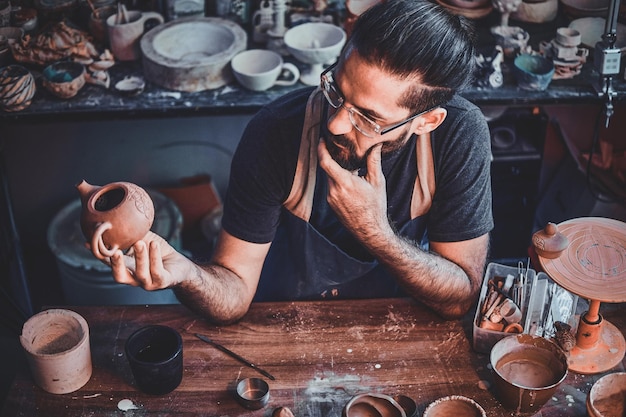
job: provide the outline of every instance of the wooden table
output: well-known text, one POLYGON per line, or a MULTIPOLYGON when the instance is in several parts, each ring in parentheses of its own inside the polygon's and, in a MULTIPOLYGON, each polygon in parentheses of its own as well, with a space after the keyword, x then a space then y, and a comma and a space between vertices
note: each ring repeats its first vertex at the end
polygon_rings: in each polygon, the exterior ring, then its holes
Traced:
MULTIPOLYGON (((488 355, 473 352, 471 338, 471 314, 458 321, 444 321, 420 305, 404 298, 354 301, 259 303, 253 305, 243 320, 237 324, 225 327, 213 326, 180 305, 164 306, 69 307, 83 316, 89 324, 93 362, 93 374, 89 382, 77 392, 63 395, 48 394, 34 385, 27 368, 19 371, 2 411, 2 416, 193 416, 268 416, 279 406, 289 407, 297 417, 340 417, 344 404, 356 393, 371 392, 409 396, 417 402, 419 417, 430 402, 444 396, 457 394, 469 397, 480 403, 489 416, 513 416, 494 398, 488 355), (148 396, 135 389, 124 351, 125 340, 135 329, 148 324, 164 324, 180 330, 184 341, 184 372, 182 384, 172 393, 162 396, 148 396), (232 396, 233 386, 242 378, 263 376, 193 336, 194 332, 203 333, 273 374, 277 379, 270 382, 270 401, 264 409, 251 411, 239 406, 232 396), (136 409, 118 406, 120 400, 130 400, 136 409)), ((536 416, 586 416, 585 401, 590 388, 601 375, 583 375, 570 373, 553 398, 536 416)), ((624 332, 626 328, 626 304, 616 304, 607 309, 605 317, 624 332)), ((624 362, 609 372, 624 371, 624 362)))

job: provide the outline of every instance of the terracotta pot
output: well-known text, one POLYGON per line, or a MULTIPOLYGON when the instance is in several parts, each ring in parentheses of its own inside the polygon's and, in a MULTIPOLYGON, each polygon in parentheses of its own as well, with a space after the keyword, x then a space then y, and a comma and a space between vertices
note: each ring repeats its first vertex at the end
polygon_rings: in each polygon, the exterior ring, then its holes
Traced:
POLYGON ((32 375, 37 385, 47 392, 55 394, 63 394, 73 392, 79 389, 89 381, 92 373, 92 366, 89 339, 89 329, 87 323, 83 317, 73 311, 62 309, 49 309, 33 316, 24 324, 20 341, 25 351, 32 375))
POLYGON ((145 190, 134 184, 126 182, 114 182, 101 187, 90 185, 84 180, 76 186, 81 196, 82 208, 80 223, 82 231, 87 240, 91 242, 91 249, 94 256, 103 260, 111 256, 119 249, 126 250, 147 234, 153 224, 155 208, 151 198, 145 190))

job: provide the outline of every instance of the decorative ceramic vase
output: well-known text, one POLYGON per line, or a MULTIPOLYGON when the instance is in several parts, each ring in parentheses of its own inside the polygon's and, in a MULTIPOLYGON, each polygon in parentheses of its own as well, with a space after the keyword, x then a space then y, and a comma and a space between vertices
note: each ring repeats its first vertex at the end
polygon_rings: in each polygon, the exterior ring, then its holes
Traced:
POLYGON ((119 249, 126 250, 148 233, 154 221, 154 205, 150 197, 145 190, 134 184, 126 182, 114 182, 101 187, 91 185, 84 180, 76 186, 81 196, 82 208, 80 223, 83 234, 91 244, 92 253, 98 258, 103 260, 111 256, 119 249))
POLYGON ((20 65, 10 65, 0 69, 0 108, 8 112, 13 112, 22 110, 28 107, 31 103, 36 90, 36 83, 32 74, 24 67, 20 65))

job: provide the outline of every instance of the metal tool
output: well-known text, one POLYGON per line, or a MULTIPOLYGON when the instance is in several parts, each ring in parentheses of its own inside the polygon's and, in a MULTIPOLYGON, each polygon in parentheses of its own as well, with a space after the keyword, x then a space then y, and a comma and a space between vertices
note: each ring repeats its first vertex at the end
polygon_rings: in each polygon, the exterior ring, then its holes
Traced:
POLYGON ((215 342, 211 339, 201 334, 195 333, 195 336, 201 340, 211 345, 244 364, 249 367, 254 369, 271 380, 275 380, 275 377, 268 372, 260 368, 251 362, 225 347, 215 342))

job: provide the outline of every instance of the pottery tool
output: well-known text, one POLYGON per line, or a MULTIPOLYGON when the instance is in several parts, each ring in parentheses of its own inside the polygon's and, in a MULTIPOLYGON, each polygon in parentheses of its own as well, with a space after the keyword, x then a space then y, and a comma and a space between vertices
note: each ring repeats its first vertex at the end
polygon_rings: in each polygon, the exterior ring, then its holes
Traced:
POLYGON ((116 25, 117 24, 124 24, 129 23, 127 7, 122 3, 120 1, 117 5, 116 25))
POLYGON ((100 17, 98 12, 92 1, 93 0, 87 0, 87 2, 91 10, 94 15, 95 18, 99 19, 100 17))
POLYGON ((262 369, 234 352, 223 346, 215 342, 211 339, 201 334, 195 333, 195 336, 201 340, 211 345, 235 359, 249 367, 254 369, 271 380, 275 380, 275 377, 268 372, 262 369))

